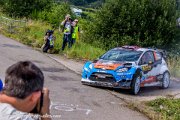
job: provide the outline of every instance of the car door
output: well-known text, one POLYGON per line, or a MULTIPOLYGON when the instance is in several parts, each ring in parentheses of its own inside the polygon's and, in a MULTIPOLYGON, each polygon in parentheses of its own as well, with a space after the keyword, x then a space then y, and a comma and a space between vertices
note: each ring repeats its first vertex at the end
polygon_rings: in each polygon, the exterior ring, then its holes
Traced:
POLYGON ((153 70, 155 60, 154 56, 153 51, 148 51, 144 53, 141 58, 139 62, 140 67, 141 66, 143 73, 146 77, 147 78, 154 75, 152 73, 151 71, 153 70))
POLYGON ((153 54, 155 59, 154 60, 153 65, 153 69, 152 69, 150 74, 153 75, 157 76, 161 74, 162 74, 161 71, 162 65, 163 67, 162 62, 162 56, 160 52, 154 51, 153 54))

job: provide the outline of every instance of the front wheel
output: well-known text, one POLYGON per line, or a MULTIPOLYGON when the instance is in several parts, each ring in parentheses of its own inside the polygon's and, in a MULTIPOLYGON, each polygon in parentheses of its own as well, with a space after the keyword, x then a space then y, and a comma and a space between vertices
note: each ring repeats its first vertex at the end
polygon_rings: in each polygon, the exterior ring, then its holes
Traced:
POLYGON ((165 72, 163 75, 162 84, 161 88, 165 89, 169 87, 170 81, 170 76, 169 72, 165 72))
POLYGON ((137 95, 138 94, 140 90, 141 78, 140 74, 138 74, 134 76, 131 84, 131 93, 135 95, 137 95))

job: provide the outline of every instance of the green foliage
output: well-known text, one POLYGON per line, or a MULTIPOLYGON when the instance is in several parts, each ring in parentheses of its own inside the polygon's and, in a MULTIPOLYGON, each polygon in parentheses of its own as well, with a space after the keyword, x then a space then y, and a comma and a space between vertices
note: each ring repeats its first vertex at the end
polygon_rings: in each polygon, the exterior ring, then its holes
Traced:
POLYGON ((86 32, 86 36, 84 39, 91 43, 93 43, 95 40, 100 42, 98 43, 103 43, 103 48, 104 46, 107 50, 108 49, 112 47, 127 44, 134 45, 134 44, 142 46, 154 46, 158 47, 167 45, 173 41, 174 40, 176 19, 175 0, 138 0, 140 1, 134 0, 107 0, 106 2, 101 9, 97 12, 96 17, 94 23, 89 26, 89 31, 86 32))
POLYGON ((69 0, 70 3, 74 5, 81 6, 86 4, 88 3, 84 0, 69 0))
POLYGON ((88 5, 89 7, 93 8, 97 8, 101 7, 104 2, 104 0, 99 0, 97 1, 96 1, 88 5))
POLYGON ((161 113, 161 114, 163 118, 163 120, 179 120, 180 118, 180 99, 172 99, 164 98, 160 98, 149 102, 148 105, 152 107, 153 107, 153 108, 156 112, 161 113))
POLYGON ((59 24, 64 18, 66 14, 72 14, 70 8, 69 4, 65 3, 60 3, 62 4, 54 4, 52 8, 50 9, 45 10, 41 12, 38 12, 38 14, 31 15, 34 17, 32 18, 40 19, 44 21, 46 21, 53 25, 53 26, 57 26, 55 27, 59 26, 59 24))
POLYGON ((176 0, 177 8, 177 10, 180 10, 180 0, 176 0))
MULTIPOLYGON (((96 7, 100 5, 105 1, 103 0, 66 0, 66 2, 67 2, 74 5, 79 6, 84 6, 95 7, 96 5, 96 7)), ((61 2, 65 1, 63 0, 54 0, 58 2, 60 1, 61 2)))
POLYGON ((30 14, 34 11, 41 11, 45 9, 49 9, 51 6, 53 0, 5 0, 1 2, 0 2, 3 7, 4 12, 7 12, 5 13, 12 17, 29 17, 30 14))

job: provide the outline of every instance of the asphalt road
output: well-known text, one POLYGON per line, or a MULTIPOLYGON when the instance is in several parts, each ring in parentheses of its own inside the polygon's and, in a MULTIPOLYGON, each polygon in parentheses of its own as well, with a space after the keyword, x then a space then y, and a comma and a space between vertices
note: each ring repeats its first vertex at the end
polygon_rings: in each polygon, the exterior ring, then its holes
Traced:
POLYGON ((42 53, 32 49, 13 40, 0 35, 0 78, 4 81, 5 70, 11 65, 18 61, 29 60, 35 63, 39 67, 40 67, 43 72, 45 76, 45 86, 49 88, 50 90, 51 106, 50 106, 53 119, 56 120, 114 120, 118 119, 123 120, 147 120, 148 118, 141 114, 126 107, 124 102, 120 99, 116 97, 106 90, 82 85, 80 81, 81 76, 66 68, 62 65, 51 59, 42 53))

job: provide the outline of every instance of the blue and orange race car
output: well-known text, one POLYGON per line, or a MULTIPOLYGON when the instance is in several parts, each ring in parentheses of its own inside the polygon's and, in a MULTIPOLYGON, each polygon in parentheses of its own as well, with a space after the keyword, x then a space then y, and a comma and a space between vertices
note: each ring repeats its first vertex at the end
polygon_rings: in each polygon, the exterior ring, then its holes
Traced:
POLYGON ((83 85, 84 84, 94 86, 108 87, 115 88, 121 88, 130 89, 133 94, 138 94, 139 91, 141 87, 150 86, 159 86, 163 88, 168 88, 170 83, 170 74, 165 59, 165 55, 163 51, 157 49, 145 48, 141 48, 137 46, 122 46, 124 47, 119 47, 112 49, 108 51, 99 58, 98 59, 91 62, 89 61, 85 63, 82 72, 82 77, 81 81, 83 85))

